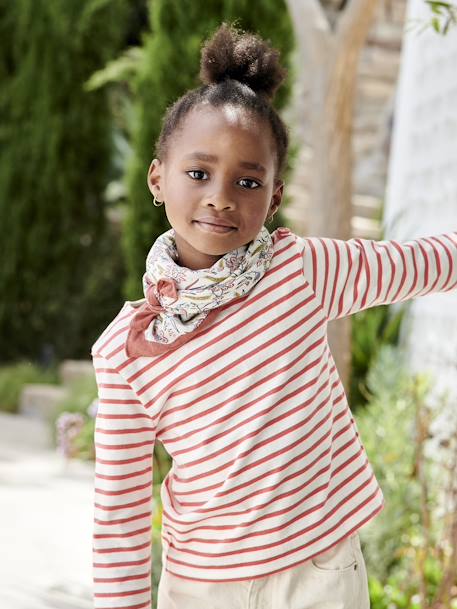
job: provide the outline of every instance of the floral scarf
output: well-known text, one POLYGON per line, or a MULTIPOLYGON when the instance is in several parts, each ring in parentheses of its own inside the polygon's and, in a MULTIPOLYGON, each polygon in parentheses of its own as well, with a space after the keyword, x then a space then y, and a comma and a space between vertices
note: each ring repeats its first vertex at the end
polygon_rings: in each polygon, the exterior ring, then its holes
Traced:
POLYGON ((131 320, 127 339, 126 350, 128 356, 146 356, 159 354, 178 347, 204 328, 217 314, 216 308, 247 293, 262 277, 268 268, 273 254, 273 241, 267 228, 263 226, 256 237, 249 243, 226 253, 209 268, 194 270, 177 264, 178 255, 173 228, 159 236, 152 246, 147 256, 145 272, 142 279, 145 302, 140 306, 131 320))

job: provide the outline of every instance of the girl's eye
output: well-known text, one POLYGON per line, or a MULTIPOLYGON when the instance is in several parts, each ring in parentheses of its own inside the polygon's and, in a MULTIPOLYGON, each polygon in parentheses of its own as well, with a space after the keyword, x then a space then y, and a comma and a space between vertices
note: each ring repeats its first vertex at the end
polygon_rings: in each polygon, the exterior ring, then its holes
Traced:
POLYGON ((188 173, 186 174, 195 173, 201 173, 199 174, 205 173, 204 171, 200 170, 191 170, 185 173, 188 173))
MULTIPOLYGON (((261 186, 257 181, 252 179, 247 178, 243 178, 239 181, 242 182, 248 182, 257 185, 253 188, 257 188, 261 186)), ((201 170, 190 170, 185 173, 190 174, 204 174, 207 173, 201 170)), ((201 180, 198 178, 191 178, 199 181, 201 180)), ((249 189, 253 189, 251 185, 247 187, 249 189)))
MULTIPOLYGON (((261 187, 260 186, 260 184, 256 181, 248 178, 244 178, 239 181, 250 182, 256 185, 255 188, 261 187)), ((250 187, 248 187, 248 189, 253 189, 250 187)))

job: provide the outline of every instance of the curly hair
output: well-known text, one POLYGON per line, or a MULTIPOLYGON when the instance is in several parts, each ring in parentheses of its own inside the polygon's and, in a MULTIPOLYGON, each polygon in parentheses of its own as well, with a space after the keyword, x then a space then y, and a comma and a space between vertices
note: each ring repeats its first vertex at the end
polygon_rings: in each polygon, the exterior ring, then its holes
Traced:
POLYGON ((171 135, 183 126, 184 119, 191 110, 201 104, 208 104, 215 108, 229 104, 243 108, 261 120, 269 122, 276 147, 276 177, 281 177, 286 165, 289 142, 288 128, 272 105, 272 101, 278 88, 285 79, 288 72, 279 62, 280 51, 270 46, 266 41, 256 34, 243 32, 234 26, 223 22, 210 39, 202 44, 199 78, 203 85, 188 91, 167 108, 162 121, 162 128, 155 147, 156 157, 162 160, 166 159, 171 135))

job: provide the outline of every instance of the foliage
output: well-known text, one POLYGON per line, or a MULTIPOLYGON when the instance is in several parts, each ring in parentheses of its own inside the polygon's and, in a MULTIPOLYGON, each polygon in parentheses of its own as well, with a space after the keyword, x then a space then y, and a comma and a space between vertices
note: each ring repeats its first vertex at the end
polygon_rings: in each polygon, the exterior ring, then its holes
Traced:
POLYGON ((0 274, 3 296, 0 302, 0 336, 3 360, 13 360, 19 357, 44 358, 49 351, 57 359, 78 356, 76 344, 80 338, 80 318, 86 311, 82 299, 90 271, 96 265, 99 242, 105 232, 106 226, 103 192, 109 176, 112 144, 111 120, 105 90, 87 93, 82 85, 91 73, 105 63, 118 50, 122 37, 127 4, 119 0, 53 0, 18 0, 3 4, 0 20, 0 43, 1 49, 0 76, 2 83, 0 98, 0 147, 9 152, 0 158, 0 238, 4 253, 0 274))
POLYGON ((161 442, 157 441, 155 444, 153 458, 153 478, 154 476, 153 491, 154 505, 152 519, 152 527, 151 531, 153 568, 152 573, 152 598, 153 606, 156 606, 157 598, 157 591, 160 578, 162 563, 162 541, 161 537, 162 529, 162 518, 163 508, 160 494, 163 481, 167 474, 172 464, 172 460, 161 442))
POLYGON ((93 438, 95 429, 95 420, 91 418, 86 418, 83 426, 77 437, 75 438, 74 443, 75 452, 80 459, 87 461, 93 461, 95 458, 95 451, 93 442, 93 438))
POLYGON ((27 361, 20 361, 20 362, 3 366, 0 369, 0 411, 14 413, 18 413, 20 395, 24 386, 31 383, 43 383, 58 384, 58 374, 56 368, 45 368, 27 361))
POLYGON ((432 18, 430 24, 437 33, 444 35, 447 33, 451 25, 455 25, 457 22, 457 7, 454 3, 432 0, 424 0, 429 5, 434 16, 432 18))
POLYGON ((431 10, 432 16, 430 20, 414 19, 410 19, 407 23, 406 31, 410 31, 416 29, 419 34, 426 30, 431 28, 437 33, 443 36, 447 34, 451 27, 457 25, 457 5, 450 2, 431 0, 424 0, 431 10))
POLYGON ((84 287, 78 297, 73 299, 75 317, 73 327, 76 333, 72 336, 67 331, 67 337, 71 337, 77 356, 87 360, 89 356, 89 348, 107 326, 107 322, 113 319, 119 311, 122 298, 122 281, 125 276, 125 266, 122 249, 118 245, 120 241, 120 228, 110 222, 105 228, 103 236, 99 238, 94 251, 94 263, 89 267, 84 287))
MULTIPOLYGON (((377 577, 370 577, 369 585, 371 609, 425 609, 424 604, 421 602, 416 581, 410 579, 409 573, 406 570, 398 571, 388 577, 384 585, 381 582, 377 577)), ((434 558, 428 557, 426 560, 426 578, 428 586, 431 590, 436 590, 438 584, 442 577, 438 561, 434 558)), ((438 609, 457 609, 457 598, 448 600, 450 602, 443 605, 438 609)))
MULTIPOLYGON (((380 609, 394 607, 443 609, 450 606, 451 598, 441 604, 454 585, 454 597, 457 590, 455 572, 452 581, 452 536, 453 526, 444 527, 439 508, 442 499, 443 479, 454 474, 455 467, 447 468, 445 458, 441 464, 436 456, 444 450, 442 446, 436 449, 436 439, 431 432, 433 420, 440 414, 440 407, 436 404, 432 410, 427 404, 431 387, 431 377, 425 374, 407 374, 402 351, 386 344, 378 353, 367 377, 367 385, 371 394, 368 407, 357 416, 357 425, 371 464, 386 499, 385 507, 370 527, 364 530, 362 539, 370 580, 370 592, 373 609, 380 609)), ((450 506, 450 516, 457 521, 457 506, 450 506)), ((457 440, 454 449, 457 453, 457 440)))
POLYGON ((84 86, 85 90, 89 91, 93 91, 102 87, 110 83, 118 83, 131 80, 138 75, 142 64, 145 60, 145 52, 143 48, 139 47, 127 47, 119 57, 111 60, 102 68, 94 72, 86 82, 84 86))
POLYGON ((388 305, 382 305, 361 311, 352 316, 351 331, 351 372, 349 396, 349 402, 353 411, 358 412, 359 408, 366 405, 368 399, 366 383, 366 377, 372 363, 380 350, 386 343, 394 346, 398 344, 401 324, 406 310, 406 306, 402 307, 397 313, 392 313, 392 308, 388 305))
POLYGON ((381 579, 385 579, 390 570, 398 563, 403 531, 408 530, 418 523, 419 488, 410 479, 414 454, 412 442, 407 440, 413 435, 413 403, 406 395, 408 378, 403 368, 399 351, 387 344, 377 354, 368 373, 366 383, 371 396, 367 407, 357 415, 357 425, 375 475, 388 500, 382 512, 376 517, 376 527, 370 528, 370 536, 366 538, 367 555, 367 568, 375 573, 381 579))
POLYGON ((162 564, 162 542, 161 538, 162 524, 162 514, 163 510, 160 495, 160 484, 153 484, 154 507, 152 516, 151 537, 152 563, 153 564, 151 581, 152 593, 152 606, 157 606, 157 591, 160 579, 162 564))
POLYGON ((52 438, 57 449, 67 458, 79 458, 85 460, 94 460, 95 456, 94 440, 95 414, 92 404, 97 400, 98 392, 95 376, 89 375, 81 379, 70 382, 67 396, 60 404, 56 412, 50 421, 52 428, 52 438), (75 420, 71 415, 77 415, 82 424, 75 420), (78 433, 74 434, 76 428, 78 433))

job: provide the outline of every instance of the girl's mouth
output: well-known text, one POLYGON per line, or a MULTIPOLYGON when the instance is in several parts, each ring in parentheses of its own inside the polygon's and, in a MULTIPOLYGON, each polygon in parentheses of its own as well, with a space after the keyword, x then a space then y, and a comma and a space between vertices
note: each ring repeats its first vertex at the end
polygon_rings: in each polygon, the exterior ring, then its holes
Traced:
POLYGON ((194 221, 199 227, 202 230, 206 232, 221 233, 227 233, 236 230, 236 228, 219 225, 212 224, 204 222, 196 221, 194 221))

